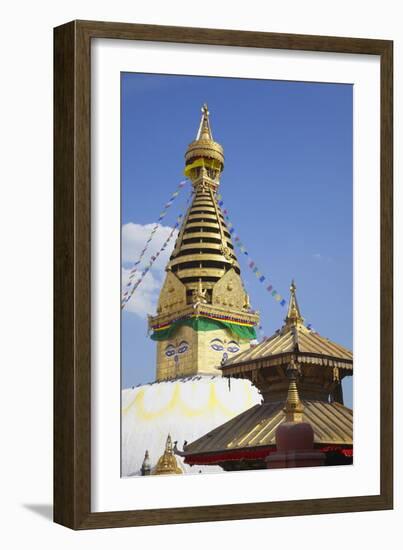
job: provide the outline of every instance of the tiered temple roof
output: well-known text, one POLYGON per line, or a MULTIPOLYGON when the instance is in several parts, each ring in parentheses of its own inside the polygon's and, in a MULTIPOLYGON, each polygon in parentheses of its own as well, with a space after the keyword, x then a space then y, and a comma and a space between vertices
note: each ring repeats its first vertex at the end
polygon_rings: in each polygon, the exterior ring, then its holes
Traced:
POLYGON ((224 376, 249 379, 260 389, 265 401, 253 407, 184 447, 183 455, 187 464, 218 464, 227 469, 240 469, 246 465, 265 468, 265 458, 275 451, 275 433, 280 424, 289 420, 290 412, 289 403, 294 394, 299 397, 294 413, 298 416, 298 420, 310 423, 313 429, 315 447, 332 457, 328 463, 335 463, 339 460, 351 460, 353 439, 353 411, 344 406, 341 385, 342 378, 353 374, 353 357, 351 351, 323 337, 304 326, 296 296, 296 286, 292 283, 288 312, 283 327, 267 340, 227 361, 221 368, 224 376), (296 377, 290 384, 290 368, 296 377), (338 456, 336 461, 334 453, 338 456))
POLYGON ((300 362, 329 366, 336 366, 348 370, 353 370, 353 353, 343 346, 333 342, 313 330, 306 327, 297 302, 295 284, 291 283, 291 294, 287 316, 283 327, 268 338, 226 362, 221 369, 228 374, 237 374, 244 372, 243 368, 252 363, 258 366, 289 364, 289 355, 298 352, 300 362))

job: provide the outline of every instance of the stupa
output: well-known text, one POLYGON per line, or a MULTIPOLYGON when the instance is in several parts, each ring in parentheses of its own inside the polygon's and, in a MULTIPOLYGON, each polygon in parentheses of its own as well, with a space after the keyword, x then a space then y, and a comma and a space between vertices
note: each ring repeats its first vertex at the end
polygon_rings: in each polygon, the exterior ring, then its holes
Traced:
MULTIPOLYGON (((122 475, 140 475, 141 471, 153 471, 159 458, 164 456, 168 434, 181 445, 185 442, 194 440, 260 402, 262 398, 258 389, 249 380, 223 379, 220 364, 250 349, 250 342, 256 338, 255 327, 259 320, 259 314, 252 310, 245 290, 230 234, 217 200, 217 194, 224 165, 223 147, 213 139, 208 108, 204 104, 196 139, 189 144, 185 156, 185 174, 192 183, 192 200, 181 227, 172 254, 166 267, 166 276, 160 293, 156 314, 149 316, 149 327, 157 346, 156 380, 148 384, 122 391, 122 475), (147 450, 146 468, 142 465, 147 450)), ((192 468, 179 457, 177 466, 185 472, 222 471, 219 465, 192 468)))
POLYGON ((185 157, 186 162, 185 173, 192 182, 194 196, 181 228, 173 251, 166 269, 167 273, 160 295, 156 315, 149 318, 149 327, 153 331, 152 338, 157 341, 157 381, 200 374, 222 374, 217 368, 220 363, 249 348, 251 340, 256 338, 255 327, 259 319, 258 314, 251 310, 248 297, 240 275, 240 267, 235 254, 230 233, 216 198, 216 194, 220 183, 220 175, 224 167, 223 147, 213 140, 207 105, 202 107, 202 116, 196 139, 189 145, 185 157))

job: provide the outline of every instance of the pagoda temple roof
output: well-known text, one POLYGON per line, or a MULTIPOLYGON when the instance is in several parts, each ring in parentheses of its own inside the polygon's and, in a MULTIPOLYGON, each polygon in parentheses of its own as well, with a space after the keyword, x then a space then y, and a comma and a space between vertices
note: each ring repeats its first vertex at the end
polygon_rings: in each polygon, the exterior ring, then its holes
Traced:
POLYGON ((349 370, 353 368, 353 353, 342 345, 338 344, 308 328, 304 324, 304 320, 301 315, 296 297, 296 288, 293 281, 291 287, 291 294, 287 316, 283 326, 271 336, 258 344, 228 360, 222 367, 223 374, 228 375, 236 371, 235 367, 263 361, 270 367, 270 363, 277 365, 281 363, 282 355, 287 362, 290 354, 296 355, 303 361, 314 364, 323 364, 334 367, 341 367, 349 370))
MULTIPOLYGON (((253 406, 253 407, 184 447, 185 462, 189 464, 206 464, 244 458, 248 458, 248 451, 255 452, 265 447, 274 449, 276 444, 275 437, 276 428, 282 423, 286 421, 286 411, 284 407, 284 401, 276 401, 253 406)), ((350 448, 353 443, 353 411, 337 402, 329 403, 318 401, 302 400, 303 410, 303 421, 310 423, 313 429, 315 446, 324 449, 350 448)))
POLYGON ((301 324, 292 331, 285 327, 267 339, 239 354, 225 363, 224 367, 236 364, 243 363, 276 355, 296 352, 326 356, 352 362, 353 358, 352 352, 346 348, 310 330, 301 324))

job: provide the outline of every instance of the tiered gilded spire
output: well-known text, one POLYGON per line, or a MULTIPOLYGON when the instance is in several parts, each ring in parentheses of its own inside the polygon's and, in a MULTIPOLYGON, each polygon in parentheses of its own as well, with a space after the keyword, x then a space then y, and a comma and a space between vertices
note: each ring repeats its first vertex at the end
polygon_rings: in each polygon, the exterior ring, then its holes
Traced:
POLYGON ((284 409, 286 413, 286 418, 287 422, 298 422, 302 421, 303 406, 300 399, 296 381, 297 377, 297 367, 293 358, 287 370, 289 380, 289 384, 286 402, 284 409))
POLYGON ((296 286, 294 280, 292 280, 290 288, 290 297, 287 315, 285 320, 286 326, 295 326, 303 324, 304 320, 301 314, 296 295, 296 286))
POLYGON ((186 161, 185 172, 192 181, 194 190, 194 198, 185 218, 166 270, 173 272, 187 286, 189 296, 192 291, 206 291, 207 302, 214 284, 232 267, 239 276, 240 267, 235 254, 230 234, 222 213, 215 196, 216 191, 219 185, 219 177, 223 167, 224 159, 222 146, 213 141, 207 105, 203 105, 202 110, 202 116, 196 138, 189 146, 185 155, 186 161))
POLYGON ((229 231, 227 227, 222 213, 215 198, 213 189, 199 184, 196 189, 194 198, 181 229, 167 268, 176 274, 181 281, 190 289, 196 289, 200 281, 205 289, 210 289, 232 266, 239 275, 240 270, 229 231))

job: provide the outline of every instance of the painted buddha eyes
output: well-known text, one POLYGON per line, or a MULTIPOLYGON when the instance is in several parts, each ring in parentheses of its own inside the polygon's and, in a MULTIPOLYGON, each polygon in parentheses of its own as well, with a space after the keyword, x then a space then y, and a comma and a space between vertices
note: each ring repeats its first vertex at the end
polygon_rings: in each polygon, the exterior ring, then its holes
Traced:
POLYGON ((182 354, 188 351, 189 347, 189 343, 185 341, 181 341, 177 348, 174 345, 170 344, 166 347, 165 351, 165 355, 168 357, 177 356, 177 354, 182 354))
POLYGON ((215 339, 210 342, 210 344, 212 349, 216 351, 223 351, 224 349, 223 343, 219 339, 215 339))
POLYGON ((226 346, 220 339, 216 338, 217 339, 213 339, 210 343, 211 348, 216 351, 221 352, 219 351, 224 351, 225 349, 230 353, 236 353, 240 351, 240 348, 236 341, 230 341, 226 346))
POLYGON ((184 341, 180 343, 177 349, 178 354, 180 354, 184 353, 188 350, 189 346, 187 342, 185 341, 184 341))
POLYGON ((172 345, 168 345, 165 351, 165 355, 168 357, 175 355, 175 347, 172 345))
POLYGON ((231 353, 235 353, 239 352, 240 348, 236 342, 229 342, 227 349, 227 351, 231 353))

